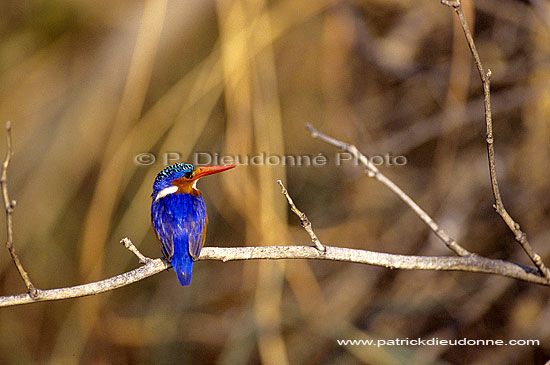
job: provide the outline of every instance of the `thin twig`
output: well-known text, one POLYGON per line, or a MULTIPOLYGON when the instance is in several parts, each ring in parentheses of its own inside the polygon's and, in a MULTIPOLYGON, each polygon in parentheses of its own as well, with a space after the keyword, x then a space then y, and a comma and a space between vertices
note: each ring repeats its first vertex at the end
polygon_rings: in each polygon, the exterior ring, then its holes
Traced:
POLYGON ((306 230, 315 246, 319 251, 324 252, 326 251, 324 246, 313 231, 311 223, 306 215, 296 207, 286 188, 283 184, 281 180, 277 180, 282 189, 282 193, 286 198, 290 206, 292 212, 296 214, 299 218, 301 222, 302 227, 306 230))
POLYGON ((142 254, 132 242, 129 238, 125 237, 120 242, 123 246, 136 255, 136 256, 141 264, 145 264, 149 263, 152 259, 147 257, 142 254))
POLYGON ((490 90, 491 70, 484 71, 482 64, 469 27, 462 9, 462 5, 460 0, 441 0, 441 4, 451 7, 456 13, 466 38, 483 86, 486 129, 486 138, 488 158, 490 177, 493 194, 495 201, 494 207, 496 211, 501 217, 514 235, 516 240, 539 270, 545 277, 550 279, 550 271, 544 264, 541 257, 535 252, 529 242, 525 233, 521 231, 520 226, 510 215, 504 207, 500 193, 497 178, 494 147, 494 141, 492 121, 490 90))
MULTIPOLYGON (((203 247, 198 261, 212 260, 225 262, 230 261, 260 259, 309 259, 339 261, 372 265, 396 269, 421 270, 457 271, 494 274, 542 285, 550 286, 550 280, 539 275, 536 269, 504 261, 486 258, 473 254, 466 257, 426 256, 412 256, 383 253, 364 250, 325 246, 325 254, 319 256, 319 250, 312 246, 262 246, 258 247, 203 247)), ((170 264, 165 259, 148 259, 146 264, 134 270, 101 281, 65 288, 42 290, 38 298, 31 297, 28 293, 16 295, 0 297, 0 307, 12 306, 37 302, 66 299, 98 294, 119 288, 139 281, 170 268, 170 264)))
POLYGON ((359 161, 365 166, 368 176, 376 179, 392 191, 411 208, 430 229, 444 242, 447 247, 458 255, 464 257, 472 254, 460 245, 448 234, 411 198, 394 183, 379 171, 377 167, 363 154, 353 145, 345 143, 324 134, 315 129, 312 125, 307 124, 307 128, 311 131, 313 138, 317 138, 334 146, 350 153, 355 159, 359 161))
POLYGON ((36 298, 39 294, 39 292, 32 283, 28 274, 23 267, 14 247, 13 240, 13 213, 16 202, 9 199, 7 183, 8 185, 7 172, 8 168, 11 161, 11 157, 13 153, 12 149, 11 124, 8 120, 6 124, 7 138, 7 150, 5 159, 3 163, 0 178, 0 183, 2 192, 2 196, 6 213, 6 229, 7 237, 6 246, 18 271, 26 286, 31 297, 36 298))

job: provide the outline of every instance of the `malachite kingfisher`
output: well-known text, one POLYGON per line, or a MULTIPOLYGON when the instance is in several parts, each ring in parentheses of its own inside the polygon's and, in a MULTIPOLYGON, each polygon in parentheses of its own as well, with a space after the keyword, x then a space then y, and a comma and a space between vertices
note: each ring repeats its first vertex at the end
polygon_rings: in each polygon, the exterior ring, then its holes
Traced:
POLYGON ((186 286, 191 283, 192 275, 193 261, 198 258, 206 237, 207 219, 206 207, 200 191, 196 187, 198 180, 202 177, 231 169, 234 165, 200 166, 196 167, 187 163, 177 163, 164 168, 157 176, 153 185, 151 212, 152 224, 156 234, 161 243, 161 250, 164 256, 172 265, 182 286, 186 286))

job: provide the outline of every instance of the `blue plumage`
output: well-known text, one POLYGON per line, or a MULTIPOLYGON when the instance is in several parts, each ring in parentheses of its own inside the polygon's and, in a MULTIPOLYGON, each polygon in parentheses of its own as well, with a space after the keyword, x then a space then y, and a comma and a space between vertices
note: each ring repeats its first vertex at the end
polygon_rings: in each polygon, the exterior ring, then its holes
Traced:
POLYGON ((204 243, 207 223, 207 216, 205 204, 200 192, 196 187, 197 180, 201 177, 226 170, 235 166, 229 165, 195 167, 190 164, 178 163, 167 167, 158 174, 153 185, 151 212, 152 225, 161 243, 161 249, 164 257, 170 261, 182 286, 190 285, 192 276, 193 260, 198 258, 202 247, 204 243))
POLYGON ((207 216, 204 201, 200 195, 194 196, 190 194, 181 193, 179 194, 170 194, 160 199, 152 204, 151 210, 153 226, 162 244, 161 249, 163 254, 171 263, 177 275, 180 282, 183 286, 189 285, 191 281, 191 273, 193 265, 193 259, 198 257, 202 248, 207 216))

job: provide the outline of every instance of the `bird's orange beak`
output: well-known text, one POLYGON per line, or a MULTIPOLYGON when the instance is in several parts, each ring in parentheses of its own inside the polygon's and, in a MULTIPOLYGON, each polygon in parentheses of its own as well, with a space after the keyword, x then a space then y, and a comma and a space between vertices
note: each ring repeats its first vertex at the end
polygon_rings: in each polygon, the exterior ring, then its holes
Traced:
POLYGON ((197 167, 195 168, 192 180, 197 180, 202 177, 213 174, 225 171, 231 169, 235 167, 235 165, 216 165, 212 166, 203 166, 197 167))

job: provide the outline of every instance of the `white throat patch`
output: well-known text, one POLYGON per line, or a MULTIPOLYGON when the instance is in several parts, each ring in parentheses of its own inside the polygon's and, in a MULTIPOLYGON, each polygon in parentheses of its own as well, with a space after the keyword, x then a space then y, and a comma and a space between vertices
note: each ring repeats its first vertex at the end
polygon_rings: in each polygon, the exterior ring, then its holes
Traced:
POLYGON ((155 203, 156 202, 160 199, 170 194, 172 194, 178 191, 178 187, 176 186, 170 186, 170 187, 163 189, 160 191, 158 193, 155 199, 155 203))

